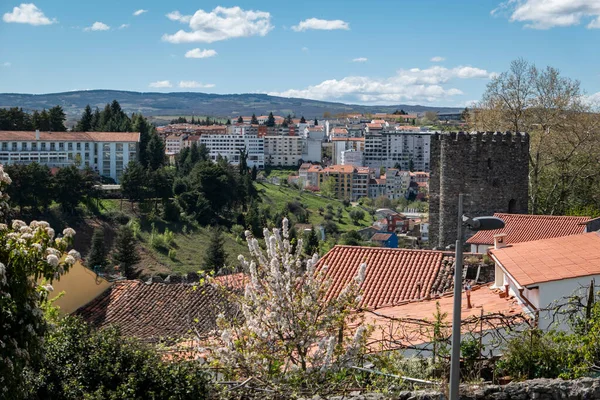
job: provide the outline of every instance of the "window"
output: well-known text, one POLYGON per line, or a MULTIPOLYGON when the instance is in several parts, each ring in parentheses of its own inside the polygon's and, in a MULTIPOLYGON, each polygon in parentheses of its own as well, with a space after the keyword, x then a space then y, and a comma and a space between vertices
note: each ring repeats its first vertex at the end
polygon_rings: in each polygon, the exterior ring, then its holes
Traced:
POLYGON ((27 142, 22 142, 21 149, 23 150, 27 150, 27 142))
POLYGON ((65 143, 61 142, 59 144, 59 150, 64 150, 64 144, 65 143))
POLYGON ((17 151, 17 142, 12 142, 12 151, 17 151))
POLYGON ((86 142, 84 146, 85 150, 88 151, 89 151, 90 148, 89 143, 86 142))
POLYGON ((68 143, 68 146, 67 147, 69 151, 72 151, 73 149, 73 143, 68 143))
POLYGON ((6 142, 2 142, 2 150, 6 150, 4 151, 8 150, 8 143, 6 142))
POLYGON ((31 145, 31 150, 37 150, 37 143, 35 142, 34 141, 31 145))
POLYGON ((78 142, 76 145, 76 149, 79 150, 81 150, 81 143, 78 142))
POLYGON ((46 149, 46 145, 48 145, 44 142, 42 142, 41 145, 41 150, 45 151, 46 149))

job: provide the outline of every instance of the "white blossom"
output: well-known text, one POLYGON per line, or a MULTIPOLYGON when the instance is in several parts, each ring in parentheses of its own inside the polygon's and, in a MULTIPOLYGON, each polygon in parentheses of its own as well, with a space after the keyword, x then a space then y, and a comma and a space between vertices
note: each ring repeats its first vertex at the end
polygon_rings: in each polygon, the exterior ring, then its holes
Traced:
POLYGON ((12 223, 12 227, 14 230, 18 230, 22 227, 27 225, 25 223, 24 221, 15 219, 12 223))
POLYGON ((55 233, 54 229, 50 228, 51 227, 46 227, 45 229, 47 233, 51 240, 52 239, 53 239, 55 235, 55 233))
POLYGON ((57 267, 59 263, 59 260, 57 256, 53 254, 51 254, 47 256, 46 261, 53 267, 57 267))
POLYGON ((76 260, 73 256, 69 255, 68 254, 64 260, 67 265, 72 266, 74 263, 75 265, 76 260))
POLYGON ((72 256, 76 260, 80 260, 81 258, 81 256, 79 252, 73 249, 68 252, 68 255, 72 256))
POLYGON ((74 229, 70 228, 65 228, 63 231, 63 236, 67 238, 73 237, 76 233, 74 229))
POLYGON ((52 292, 54 289, 52 285, 48 284, 42 286, 43 289, 48 292, 52 292))
POLYGON ((0 283, 4 285, 7 283, 6 272, 6 266, 2 263, 0 261, 0 283))

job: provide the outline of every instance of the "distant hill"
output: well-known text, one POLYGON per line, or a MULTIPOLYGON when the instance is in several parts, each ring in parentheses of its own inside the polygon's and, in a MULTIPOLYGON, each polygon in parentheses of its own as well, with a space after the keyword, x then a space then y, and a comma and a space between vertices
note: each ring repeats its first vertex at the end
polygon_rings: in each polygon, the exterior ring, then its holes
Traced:
POLYGON ((225 95, 190 92, 159 93, 155 92, 139 92, 108 90, 88 90, 36 95, 26 94, 0 93, 0 108, 19 107, 29 110, 39 110, 61 104, 67 115, 70 122, 79 117, 84 107, 89 104, 93 107, 103 107, 106 103, 116 99, 127 113, 140 112, 146 116, 180 116, 193 115, 232 118, 241 115, 260 115, 272 112, 276 115, 285 116, 289 114, 309 118, 322 117, 324 112, 334 114, 354 112, 359 113, 392 112, 399 109, 415 113, 422 113, 426 111, 451 112, 461 109, 454 107, 431 107, 415 105, 363 106, 296 98, 275 97, 264 94, 229 94, 225 95))

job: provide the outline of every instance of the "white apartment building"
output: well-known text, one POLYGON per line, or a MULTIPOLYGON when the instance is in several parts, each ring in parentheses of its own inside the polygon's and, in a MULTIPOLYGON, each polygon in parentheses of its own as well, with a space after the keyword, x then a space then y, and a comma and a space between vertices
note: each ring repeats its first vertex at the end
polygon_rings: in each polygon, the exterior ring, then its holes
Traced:
POLYGON ((255 166, 259 169, 265 168, 264 145, 264 139, 256 135, 244 134, 230 134, 222 135, 202 135, 200 138, 200 144, 205 144, 209 151, 209 156, 215 162, 219 156, 224 157, 232 164, 238 164, 240 160, 240 151, 244 149, 248 152, 247 164, 251 168, 255 166))
POLYGON ((111 178, 118 182, 125 168, 129 162, 138 159, 140 133, 136 132, 56 132, 0 131, 0 164, 28 164, 34 162, 52 167, 64 167, 75 165, 82 167, 89 166, 103 176, 111 178))
POLYGON ((409 189, 411 180, 411 175, 409 171, 405 171, 399 170, 392 168, 388 168, 385 175, 386 185, 386 189, 385 196, 390 199, 393 200, 399 199, 405 197, 409 189))
POLYGON ((227 134, 240 135, 257 135, 258 133, 258 126, 256 125, 244 124, 237 124, 233 125, 229 125, 227 128, 227 134))
POLYGON ((341 151, 341 165, 350 165, 358 167, 363 166, 363 152, 352 149, 348 150, 341 151))
POLYGON ((305 151, 306 143, 306 139, 300 136, 264 136, 264 155, 266 165, 273 166, 298 166, 305 151))
POLYGON ((178 154, 181 150, 183 146, 183 136, 181 135, 170 135, 165 138, 165 153, 169 155, 178 154))
POLYGON ((390 131, 384 131, 377 133, 367 133, 365 136, 365 143, 364 160, 365 166, 373 168, 395 168, 398 166, 403 170, 409 170, 430 172, 430 149, 431 133, 427 132, 402 132, 394 130, 390 131))

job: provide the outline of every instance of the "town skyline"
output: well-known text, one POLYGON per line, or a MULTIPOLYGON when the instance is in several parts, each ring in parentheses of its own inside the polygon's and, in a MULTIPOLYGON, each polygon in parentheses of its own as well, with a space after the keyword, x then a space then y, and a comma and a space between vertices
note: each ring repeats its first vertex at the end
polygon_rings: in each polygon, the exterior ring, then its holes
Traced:
POLYGON ((2 92, 42 94, 91 89, 106 89, 154 92, 258 93, 364 105, 415 104, 434 106, 464 107, 479 99, 491 77, 506 69, 512 59, 524 57, 541 68, 550 65, 579 80, 589 99, 600 98, 600 84, 596 68, 598 56, 586 50, 598 39, 600 10, 590 0, 577 9, 574 5, 532 0, 513 2, 464 2, 458 5, 432 1, 419 4, 403 3, 399 6, 386 1, 375 1, 368 10, 334 1, 325 3, 308 2, 296 10, 273 1, 240 1, 236 3, 207 3, 199 5, 185 0, 166 4, 154 1, 120 3, 109 2, 98 8, 72 1, 54 2, 40 0, 33 3, 7 3, 0 8, 0 33, 13 39, 0 49, 0 85, 2 92), (53 57, 69 61, 67 65, 51 61, 53 57), (393 6, 396 12, 383 12, 393 6), (473 33, 465 36, 465 28, 473 33))

